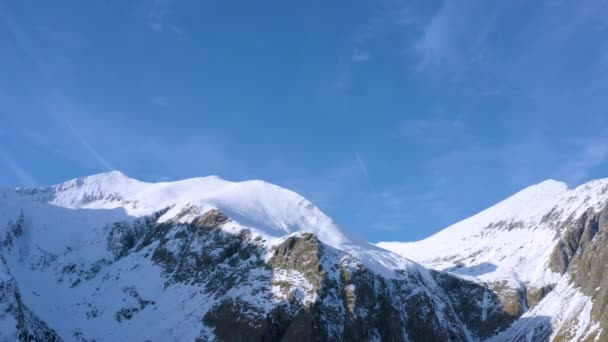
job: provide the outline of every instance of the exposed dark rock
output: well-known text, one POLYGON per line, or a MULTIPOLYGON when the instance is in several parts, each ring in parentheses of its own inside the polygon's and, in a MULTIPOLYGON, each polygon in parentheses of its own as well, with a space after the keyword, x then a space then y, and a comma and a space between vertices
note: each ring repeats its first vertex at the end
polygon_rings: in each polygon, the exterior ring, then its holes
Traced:
POLYGON ((107 248, 113 255, 116 261, 130 253, 136 246, 139 243, 146 245, 154 239, 154 235, 150 235, 154 227, 158 226, 157 220, 170 209, 166 208, 151 215, 140 218, 133 221, 126 221, 116 222, 109 227, 109 231, 107 239, 107 248), (148 238, 141 242, 142 237, 143 237, 148 238))
MULTIPOLYGON (((573 285, 579 288, 586 295, 592 298, 593 303, 590 317, 595 321, 600 323, 601 331, 588 336, 589 340, 608 340, 608 213, 608 205, 596 213, 589 210, 568 226, 566 226, 563 236, 553 252, 550 263, 551 269, 563 274, 568 272, 573 285)), ((563 329, 557 332, 555 341, 566 341, 571 337, 567 324, 563 329)))
POLYGON ((568 272, 574 285, 580 288, 583 293, 591 297, 593 302, 591 313, 591 318, 595 321, 599 322, 602 329, 601 334, 597 340, 608 340, 608 205, 599 212, 588 217, 582 230, 578 244, 578 249, 574 255, 569 266, 568 272))
POLYGON ((275 248, 274 254, 268 263, 273 267, 288 270, 294 270, 303 274, 307 280, 311 282, 315 290, 320 289, 322 281, 326 278, 326 274, 321 264, 321 255, 322 251, 320 242, 313 234, 305 233, 299 236, 289 237, 282 243, 275 248))
POLYGON ((526 297, 523 288, 515 288, 511 287, 507 281, 496 281, 489 284, 490 289, 495 293, 496 293, 502 305, 502 310, 508 315, 514 318, 518 318, 524 313, 526 308, 525 303, 526 297))
MULTIPOLYGON (((486 285, 468 281, 446 273, 438 272, 432 272, 433 276, 449 297, 451 303, 461 322, 463 322, 474 335, 480 338, 484 339, 508 328, 522 314, 518 304, 517 308, 505 309, 503 299, 496 293, 497 287, 493 289, 486 285)), ((506 296, 508 305, 508 300, 511 300, 510 296, 506 296)))
MULTIPOLYGON (((553 251, 550 260, 549 266, 554 272, 558 272, 562 274, 565 274, 574 255, 577 251, 579 247, 579 244, 584 243, 583 236, 586 230, 598 230, 590 227, 596 225, 593 218, 593 215, 588 212, 586 212, 569 227, 565 231, 562 237, 553 251)), ((588 236, 591 232, 587 232, 588 236)))
POLYGON ((25 218, 23 212, 24 211, 20 211, 18 218, 14 221, 9 221, 8 224, 7 230, 3 237, 0 236, 1 240, 2 238, 0 247, 4 247, 9 249, 12 248, 13 244, 18 238, 22 236, 24 228, 25 222, 25 218))
POLYGON ((277 307, 272 313, 267 316, 259 309, 245 302, 226 299, 207 313, 203 319, 204 324, 214 327, 214 331, 218 340, 225 341, 250 341, 254 342, 261 341, 276 341, 281 340, 284 335, 288 325, 287 321, 292 321, 290 314, 284 311, 281 307, 277 307))
POLYGON ((133 302, 130 306, 122 308, 114 315, 115 319, 119 322, 132 319, 134 315, 143 310, 150 305, 156 305, 155 301, 142 299, 139 294, 134 287, 128 287, 124 289, 123 288, 123 292, 128 299, 133 302))
POLYGON ((501 221, 494 222, 489 224, 488 226, 484 227, 484 230, 505 230, 509 231, 522 228, 526 225, 522 222, 513 220, 509 221, 503 220, 499 220, 501 221))
MULTIPOLYGON (((353 256, 325 245, 313 234, 303 233, 291 236, 275 247, 269 259, 263 260, 268 251, 259 238, 246 229, 230 234, 221 228, 231 219, 218 210, 211 210, 200 215, 192 208, 182 212, 182 218, 197 217, 188 223, 174 221, 157 222, 166 210, 136 220, 119 222, 107 226, 107 247, 113 258, 99 260, 91 264, 68 263, 56 266, 62 280, 74 288, 96 278, 105 267, 133 254, 138 254, 159 266, 166 288, 179 284, 196 288, 210 307, 199 319, 213 331, 218 341, 369 341, 467 341, 467 330, 476 338, 485 339, 507 328, 521 315, 528 304, 537 303, 550 289, 510 289, 505 283, 495 283, 488 286, 467 281, 444 272, 432 272, 432 278, 414 269, 397 272, 390 277, 384 277, 368 269, 353 256), (291 276, 307 280, 295 285, 291 276), (274 278, 277 274, 290 276, 274 278), (242 296, 242 288, 249 292, 242 296)), ((563 244, 573 251, 568 257, 573 270, 577 256, 576 250, 592 248, 598 236, 602 234, 603 217, 591 218, 581 225, 581 233, 572 232, 572 238, 563 244)), ((141 298, 133 286, 124 289, 125 305, 112 312, 116 321, 124 325, 143 311, 154 309, 154 300, 141 298)), ((86 318, 95 319, 100 309, 83 302, 86 318)), ((518 229, 518 222, 497 224, 496 229, 518 229)), ((101 281, 113 278, 119 274, 107 272, 101 281)), ((45 267, 57 260, 49 255, 49 261, 40 263, 45 267)), ((75 332, 74 338, 85 340, 83 333, 75 332)))
MULTIPOLYGON (((219 340, 228 341, 266 341, 270 340, 299 341, 364 341, 378 339, 385 341, 466 341, 466 336, 456 316, 446 308, 440 309, 429 293, 419 290, 425 286, 422 278, 417 273, 404 273, 399 279, 386 279, 358 264, 349 256, 321 244, 313 234, 304 233, 287 239, 276 247, 268 265, 274 270, 291 270, 303 275, 312 285, 311 295, 316 295, 319 299, 313 303, 302 303, 288 296, 267 315, 245 302, 231 299, 223 300, 205 315, 204 322, 213 328, 219 340), (440 322, 436 312, 441 311, 447 322, 440 322), (341 265, 331 265, 330 260, 343 260, 341 265), (338 278, 329 275, 337 272, 338 278)), ((283 285, 288 289, 292 286, 287 282, 283 285)), ((273 283, 277 287, 283 284, 273 283)))
POLYGON ((12 333, 9 331, 1 331, 0 336, 12 339, 14 338, 19 341, 27 342, 34 341, 48 341, 53 342, 62 340, 53 329, 52 329, 43 321, 30 311, 22 301, 21 294, 14 279, 10 275, 4 258, 0 255, 0 273, 4 279, 0 283, 0 315, 1 319, 9 319, 9 316, 16 321, 15 331, 12 333))
POLYGON ((195 219, 194 225, 199 228, 206 229, 211 229, 216 228, 221 226, 229 220, 229 218, 221 212, 214 209, 207 212, 202 216, 196 220, 195 219))
POLYGON ((537 287, 525 287, 526 293, 526 304, 529 309, 533 308, 535 306, 550 293, 553 289, 555 285, 548 285, 537 288, 537 287))

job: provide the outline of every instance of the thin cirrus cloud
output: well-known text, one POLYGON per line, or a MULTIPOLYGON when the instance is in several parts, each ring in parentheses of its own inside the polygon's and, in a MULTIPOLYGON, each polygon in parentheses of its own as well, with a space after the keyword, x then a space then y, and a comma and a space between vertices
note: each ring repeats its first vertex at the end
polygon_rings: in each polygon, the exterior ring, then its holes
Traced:
POLYGON ((7 167, 14 175, 23 186, 34 186, 38 183, 34 178, 15 158, 9 151, 0 148, 0 157, 3 162, 7 167))
POLYGON ((187 34, 183 27, 176 22, 173 7, 174 5, 173 0, 152 0, 152 1, 147 12, 147 26, 153 31, 159 33, 168 32, 173 34, 179 40, 187 40, 187 34))
POLYGON ((358 49, 353 52, 352 57, 352 61, 357 63, 361 63, 370 61, 372 57, 371 58, 371 53, 368 51, 362 50, 358 50, 358 49))
POLYGON ((358 152, 355 152, 355 154, 357 161, 362 173, 363 174, 365 178, 370 191, 374 192, 374 188, 372 184, 371 178, 368 172, 368 170, 365 164, 361 158, 358 152))
POLYGON ((422 29, 422 34, 415 43, 414 48, 419 59, 418 64, 418 71, 434 71, 438 70, 448 71, 455 75, 459 76, 484 58, 484 53, 487 46, 487 36, 492 24, 494 14, 497 10, 498 4, 493 7, 476 0, 466 0, 464 1, 445 1, 437 12, 422 29))
MULTIPOLYGON (((105 170, 113 170, 112 165, 85 139, 80 134, 73 126, 71 122, 63 114, 74 110, 73 106, 67 109, 65 98, 61 90, 58 86, 53 73, 46 65, 41 57, 43 55, 37 50, 25 31, 14 20, 6 8, 0 8, 0 21, 7 27, 18 47, 28 56, 47 87, 49 92, 58 101, 53 101, 48 109, 49 117, 54 120, 63 127, 70 137, 71 135, 105 170)), ((2 151, 3 158, 9 167, 22 182, 31 185, 36 183, 32 175, 27 171, 6 151, 2 151)))
MULTIPOLYGON (((607 6, 605 2, 591 1, 584 6, 566 2, 549 5, 541 3, 526 5, 527 11, 523 11, 520 3, 489 3, 475 0, 455 1, 448 0, 422 25, 419 37, 413 41, 412 49, 417 59, 417 71, 433 80, 455 82, 459 85, 456 90, 461 96, 482 98, 493 97, 511 101, 510 117, 501 127, 505 136, 500 143, 488 146, 489 152, 476 157, 487 158, 504 165, 514 183, 521 187, 541 174, 552 174, 575 185, 588 179, 596 168, 608 162, 606 140, 582 137, 583 143, 568 144, 559 131, 570 128, 569 138, 582 138, 576 133, 583 131, 604 116, 602 111, 608 104, 604 96, 598 96, 598 89, 608 89, 608 81, 602 76, 608 64, 597 39, 608 27, 600 9, 607 6), (523 14, 522 21, 533 21, 533 25, 515 25, 505 18, 523 14), (591 52, 583 55, 578 52, 587 50, 591 52), (578 67, 569 65, 576 60, 578 67)), ((479 153, 477 146, 459 146, 461 156, 479 153)))
POLYGON ((150 28, 154 31, 158 32, 162 32, 166 27, 166 18, 169 12, 172 1, 170 0, 153 0, 151 4, 150 8, 148 12, 148 24, 150 28))
POLYGON ((153 96, 148 99, 148 100, 150 104, 160 107, 167 107, 169 104, 169 98, 168 98, 164 96, 153 96))

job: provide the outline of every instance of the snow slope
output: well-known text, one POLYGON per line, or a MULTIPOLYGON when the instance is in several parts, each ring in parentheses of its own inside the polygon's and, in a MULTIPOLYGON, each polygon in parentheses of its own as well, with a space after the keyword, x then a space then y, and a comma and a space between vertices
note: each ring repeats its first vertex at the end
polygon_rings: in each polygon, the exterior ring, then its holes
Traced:
MULTIPOLYGON (((229 322, 251 319, 250 325, 260 327, 256 320, 264 319, 278 308, 319 305, 329 308, 320 312, 331 329, 335 334, 343 334, 346 327, 342 297, 348 292, 351 299, 359 295, 359 288, 374 288, 375 277, 396 279, 392 287, 366 292, 367 303, 353 304, 352 315, 387 309, 370 301, 370 295, 384 301, 386 296, 396 296, 403 317, 418 310, 432 316, 424 322, 433 325, 438 334, 463 335, 466 329, 457 319, 446 298, 427 269, 403 257, 347 235, 327 216, 307 200, 293 192, 261 181, 229 182, 216 177, 197 178, 174 182, 148 183, 132 179, 117 171, 76 179, 51 187, 0 191, 0 222, 9 222, 0 228, 0 257, 6 259, 6 272, 0 269, 0 278, 17 287, 25 304, 35 315, 30 321, 37 322, 38 317, 65 340, 156 340, 193 339, 214 340, 217 333, 201 320, 204 316, 221 328, 213 312, 226 309, 227 302, 251 308, 236 310, 244 315, 229 322), (303 254, 286 263, 277 262, 277 247, 293 248, 288 239, 303 240, 308 232, 324 246, 296 252, 303 254), (194 221, 217 212, 228 217, 209 226, 194 221), (306 271, 298 259, 314 261, 320 254, 322 258, 319 265, 306 271), (423 299, 424 303, 410 309, 405 303, 423 299), (348 272, 348 285, 344 283, 343 272, 348 272), (328 278, 321 284, 317 278, 328 278)), ((365 324, 366 334, 373 336, 382 333, 365 324)), ((7 337, 9 332, 0 332, 0 340, 7 337)))
POLYGON ((553 340, 558 332, 563 333, 563 329, 572 335, 567 340, 574 341, 599 341, 599 335, 595 338, 589 338, 600 329, 599 323, 591 320, 592 299, 571 286, 569 277, 565 276, 549 294, 538 305, 527 312, 507 330, 491 338, 490 342, 515 341, 546 341, 553 340))
POLYGON ((395 252, 433 269, 451 271, 455 273, 475 277, 484 281, 507 280, 515 283, 524 282, 536 286, 558 283, 560 276, 549 269, 548 264, 551 253, 561 235, 561 224, 571 219, 580 217, 588 209, 599 211, 608 200, 608 178, 590 182, 570 190, 565 183, 549 180, 527 188, 499 203, 469 218, 450 226, 426 239, 414 242, 379 242, 378 246, 395 252))
POLYGON ((185 222, 212 209, 216 209, 224 213, 243 226, 255 232, 268 241, 270 245, 278 243, 287 235, 300 232, 312 233, 324 243, 339 250, 348 252, 361 258, 367 266, 389 277, 393 270, 414 267, 413 263, 348 234, 341 230, 336 223, 313 204, 295 192, 258 180, 239 182, 230 182, 215 176, 202 177, 170 182, 148 183, 130 178, 118 171, 113 171, 82 178, 74 179, 58 185, 41 189, 19 189, 18 194, 23 198, 60 207, 74 209, 117 209, 132 217, 139 217, 151 214, 165 208, 171 209, 160 219, 166 221, 176 219, 185 222))
MULTIPOLYGON (((573 341, 586 340, 599 340, 602 329, 599 323, 591 319, 590 313, 596 299, 584 294, 576 284, 567 268, 560 271, 554 267, 556 257, 566 252, 566 248, 574 248, 566 258, 568 262, 584 256, 585 248, 591 248, 594 237, 607 229, 602 222, 608 203, 608 179, 599 179, 569 190, 566 184, 551 180, 527 188, 476 215, 455 224, 424 240, 413 242, 381 242, 376 245, 412 259, 432 269, 442 270, 466 279, 488 284, 501 296, 506 305, 510 305, 519 318, 512 327, 490 340, 497 341, 551 341, 559 334, 559 338, 573 341), (578 241, 586 236, 592 240, 585 243, 578 241)), ((594 292, 599 293, 605 290, 601 285, 594 292)))
MULTIPOLYGON (((0 306, 14 307, 16 302, 25 304, 1 322, 28 321, 31 327, 6 333, 12 336, 32 332, 54 337, 55 332, 65 340, 164 340, 201 338, 206 341, 241 336, 276 328, 272 316, 290 317, 298 334, 318 332, 318 327, 303 330, 297 318, 304 306, 321 308, 304 314, 326 325, 326 338, 378 340, 390 336, 420 341, 435 333, 435 340, 472 341, 489 337, 497 341, 544 339, 568 332, 568 336, 598 338, 598 325, 591 317, 595 301, 573 285, 570 276, 548 266, 555 251, 569 231, 577 246, 594 246, 579 235, 572 235, 573 223, 585 214, 602 210, 608 200, 608 180, 597 180, 571 190, 561 182, 548 181, 535 185, 476 215, 419 242, 370 244, 349 235, 318 208, 296 193, 262 181, 231 182, 212 176, 172 182, 148 183, 132 179, 117 171, 80 178, 46 188, 0 190, 0 222, 9 222, 0 228, 0 257, 5 266, 0 269, 0 280, 10 292, 0 290, 0 306), (533 290, 539 298, 532 308, 533 290)), ((584 226, 593 231, 587 237, 592 240, 596 223, 587 220, 584 226)))

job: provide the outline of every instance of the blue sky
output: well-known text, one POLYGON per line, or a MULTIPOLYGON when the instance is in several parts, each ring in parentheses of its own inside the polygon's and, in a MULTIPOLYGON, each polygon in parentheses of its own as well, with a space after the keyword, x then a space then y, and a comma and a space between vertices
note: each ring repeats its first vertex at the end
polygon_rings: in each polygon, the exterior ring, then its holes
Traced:
POLYGON ((139 1, 66 1, 38 2, 23 0, 0 3, 0 182, 4 186, 47 185, 84 175, 118 169, 135 178, 150 181, 169 180, 215 174, 231 180, 263 179, 294 190, 310 199, 346 228, 372 241, 421 239, 532 184, 552 177, 576 185, 593 178, 608 177, 608 4, 604 1, 308 1, 304 2, 159 0, 139 1))

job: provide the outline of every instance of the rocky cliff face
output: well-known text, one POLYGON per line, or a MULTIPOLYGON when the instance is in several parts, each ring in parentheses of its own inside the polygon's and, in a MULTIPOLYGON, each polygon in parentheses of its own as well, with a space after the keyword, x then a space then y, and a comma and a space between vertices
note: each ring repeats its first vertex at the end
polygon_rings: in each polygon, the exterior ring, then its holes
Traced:
MULTIPOLYGON (((598 212, 590 210, 577 219, 564 233, 554 251, 551 265, 562 274, 566 273, 570 280, 570 284, 590 298, 592 303, 590 314, 590 320, 598 325, 600 329, 591 329, 595 327, 588 327, 585 336, 585 341, 608 340, 608 205, 598 212)), ((562 327, 557 333, 555 340, 566 341, 573 339, 576 333, 571 326, 579 323, 576 319, 562 327)))
POLYGON ((0 193, 0 247, 0 340, 99 341, 128 340, 265 341, 597 341, 606 340, 607 280, 608 181, 570 190, 555 182, 543 183, 421 243, 382 245, 422 261, 421 265, 377 247, 350 238, 316 207, 296 194, 262 182, 231 183, 213 177, 172 183, 150 184, 129 179, 118 172, 71 181, 55 187, 0 193))
POLYGON ((47 324, 33 313, 23 302, 21 294, 15 281, 8 271, 5 260, 0 255, 0 330, 2 339, 7 341, 11 340, 16 341, 61 341, 62 339, 58 336, 54 330, 47 326, 47 324))
MULTIPOLYGON (((139 323, 152 311, 160 311, 162 315, 186 316, 197 328, 194 338, 201 341, 300 341, 351 341, 355 340, 410 341, 466 341, 476 337, 490 336, 494 331, 504 329, 494 327, 495 322, 508 322, 510 318, 502 309, 494 294, 486 287, 442 273, 430 273, 422 267, 397 270, 389 277, 376 273, 350 254, 326 245, 312 233, 295 233, 268 249, 262 237, 246 229, 230 234, 225 229, 233 221, 219 210, 210 210, 188 222, 159 221, 168 209, 129 222, 121 221, 107 224, 103 229, 108 257, 79 263, 71 261, 75 252, 68 248, 60 256, 43 250, 23 260, 22 229, 28 230, 27 212, 19 216, 19 229, 13 224, 5 233, 5 245, 2 251, 10 258, 19 259, 11 267, 30 267, 30 277, 50 275, 54 287, 81 296, 75 305, 83 307, 80 319, 95 324, 111 324, 117 331, 114 336, 138 336, 120 334, 120 328, 139 323), (161 298, 168 295, 183 298, 202 308, 196 312, 170 312, 161 298), (158 270, 158 278, 149 277, 122 281, 123 272, 151 266, 158 270), (162 289, 160 297, 146 293, 144 281, 158 282, 162 289), (107 305, 104 293, 108 287, 118 288, 119 298, 110 298, 115 305, 107 305), (483 302, 491 296, 491 306, 483 302), (467 301, 472 292, 476 300, 467 301)), ((19 320, 16 338, 24 341, 34 335, 40 340, 105 340, 109 338, 94 329, 87 331, 75 321, 61 324, 59 335, 25 308, 18 294, 17 283, 6 268, 9 286, 3 292, 12 294, 11 313, 19 320)), ((59 298, 49 298, 53 306, 73 307, 59 298)), ((172 331, 174 337, 180 336, 180 331, 172 331)))

